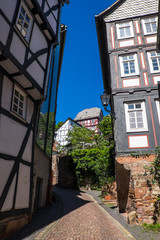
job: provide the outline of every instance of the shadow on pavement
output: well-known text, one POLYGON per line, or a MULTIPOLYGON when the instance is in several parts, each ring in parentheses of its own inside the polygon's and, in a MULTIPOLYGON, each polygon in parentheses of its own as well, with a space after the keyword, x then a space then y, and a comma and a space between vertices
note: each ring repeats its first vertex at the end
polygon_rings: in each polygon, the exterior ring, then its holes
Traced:
POLYGON ((90 202, 91 201, 86 201, 82 199, 81 198, 81 191, 61 188, 53 187, 53 197, 54 203, 53 201, 52 205, 48 205, 36 211, 33 215, 32 221, 24 227, 15 233, 11 236, 8 237, 4 240, 31 240, 35 239, 36 235, 40 233, 43 229, 51 223, 55 222, 63 216, 73 211, 90 202))

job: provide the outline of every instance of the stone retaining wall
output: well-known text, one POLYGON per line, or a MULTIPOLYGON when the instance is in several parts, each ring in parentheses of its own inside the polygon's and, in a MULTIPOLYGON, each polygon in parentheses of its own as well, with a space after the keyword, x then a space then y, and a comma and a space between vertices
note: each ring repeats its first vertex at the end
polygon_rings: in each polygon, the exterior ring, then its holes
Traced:
POLYGON ((145 223, 152 224, 158 217, 156 211, 157 197, 160 192, 159 186, 156 184, 152 184, 152 180, 153 176, 151 176, 150 172, 145 167, 150 165, 154 161, 155 155, 149 155, 151 156, 142 157, 122 156, 116 157, 116 168, 117 190, 117 197, 119 205, 120 212, 126 212, 128 213, 132 211, 136 211, 137 222, 140 224, 145 223))

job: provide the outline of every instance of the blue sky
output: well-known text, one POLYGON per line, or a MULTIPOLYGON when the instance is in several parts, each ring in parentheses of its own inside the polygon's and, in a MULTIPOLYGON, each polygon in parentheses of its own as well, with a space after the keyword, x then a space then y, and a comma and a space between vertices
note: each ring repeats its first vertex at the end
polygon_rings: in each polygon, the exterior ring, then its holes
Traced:
POLYGON ((65 47, 60 79, 58 92, 57 107, 56 124, 60 121, 65 121, 69 117, 74 119, 79 112, 87 108, 97 107, 103 110, 104 116, 106 114, 101 103, 100 96, 103 92, 103 84, 99 53, 97 36, 95 22, 95 15, 97 15, 103 11, 116 1, 114 0, 70 0, 70 5, 65 4, 62 10, 61 23, 67 25, 67 31, 65 47))

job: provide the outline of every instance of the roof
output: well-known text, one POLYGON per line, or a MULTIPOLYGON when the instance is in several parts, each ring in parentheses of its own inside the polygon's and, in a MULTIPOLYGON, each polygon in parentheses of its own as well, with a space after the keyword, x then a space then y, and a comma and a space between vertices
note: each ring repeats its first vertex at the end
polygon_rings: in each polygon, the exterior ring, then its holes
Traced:
POLYGON ((97 16, 95 17, 103 17, 105 21, 105 22, 114 21, 122 19, 130 18, 147 15, 148 14, 153 14, 158 12, 158 0, 117 0, 112 5, 102 12, 97 16))
POLYGON ((69 117, 69 119, 68 117, 64 123, 63 121, 63 123, 56 131, 56 132, 59 131, 60 127, 61 129, 63 125, 68 121, 75 123, 77 126, 82 127, 79 123, 75 122, 75 120, 74 120, 69 117))
POLYGON ((99 117, 102 111, 100 108, 95 107, 93 108, 89 108, 82 111, 78 113, 75 119, 74 119, 75 121, 79 120, 92 118, 99 117))

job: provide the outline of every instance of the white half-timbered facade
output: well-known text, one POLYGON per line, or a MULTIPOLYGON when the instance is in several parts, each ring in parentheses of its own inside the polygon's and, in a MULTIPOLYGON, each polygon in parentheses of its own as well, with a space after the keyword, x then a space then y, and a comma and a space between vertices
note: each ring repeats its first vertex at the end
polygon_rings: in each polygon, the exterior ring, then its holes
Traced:
MULTIPOLYGON (((5 229, 8 223, 13 220, 16 222, 19 228, 28 222, 29 217, 32 213, 34 208, 44 206, 46 201, 46 197, 50 164, 50 159, 47 155, 46 149, 47 144, 47 136, 44 139, 44 148, 40 148, 35 144, 38 126, 38 118, 42 102, 46 103, 46 109, 43 105, 43 114, 46 114, 46 136, 48 130, 50 111, 55 118, 55 111, 58 81, 63 50, 65 26, 62 26, 63 33, 60 40, 60 15, 61 7, 67 1, 53 0, 1 0, 0 3, 0 222, 4 226, 4 230, 1 236, 5 236, 5 229), (50 106, 53 97, 54 99, 52 110, 50 106)), ((12 226, 8 232, 12 232, 15 226, 12 226)))
POLYGON ((67 139, 68 135, 68 132, 72 130, 73 128, 73 126, 82 127, 82 126, 73 120, 74 119, 68 118, 63 124, 56 132, 55 134, 56 136, 55 135, 55 140, 59 145, 64 146, 68 145, 69 143, 67 139))

